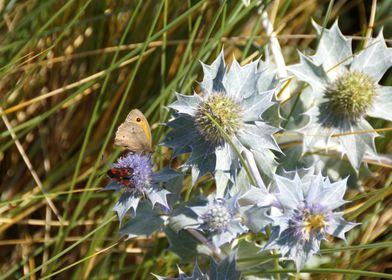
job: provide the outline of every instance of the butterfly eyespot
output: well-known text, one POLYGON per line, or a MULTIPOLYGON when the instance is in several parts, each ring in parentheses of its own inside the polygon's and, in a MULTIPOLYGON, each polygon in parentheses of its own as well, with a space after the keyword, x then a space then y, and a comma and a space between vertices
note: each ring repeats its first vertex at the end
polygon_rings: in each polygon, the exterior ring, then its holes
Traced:
POLYGON ((141 118, 138 117, 136 120, 137 122, 141 122, 141 118))

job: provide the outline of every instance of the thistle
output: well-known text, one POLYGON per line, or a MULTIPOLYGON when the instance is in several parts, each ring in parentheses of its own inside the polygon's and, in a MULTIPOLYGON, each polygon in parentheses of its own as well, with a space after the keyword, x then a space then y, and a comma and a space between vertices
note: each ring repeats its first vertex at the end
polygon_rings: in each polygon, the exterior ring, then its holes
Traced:
POLYGON ((309 123, 299 131, 304 134, 304 152, 325 149, 329 146, 335 145, 337 151, 347 155, 349 161, 355 170, 359 169, 361 162, 366 154, 373 156, 377 155, 373 139, 379 135, 374 132, 368 132, 373 130, 372 126, 364 119, 368 116, 392 120, 392 87, 385 87, 378 85, 379 81, 392 64, 392 49, 386 47, 382 32, 374 39, 360 52, 353 55, 351 48, 351 40, 344 37, 341 33, 336 22, 331 29, 325 29, 322 33, 322 28, 316 24, 314 24, 318 34, 322 34, 317 52, 312 56, 306 56, 300 53, 300 63, 288 69, 299 79, 309 84, 313 90, 311 106, 307 112, 310 118, 309 123), (331 138, 335 134, 340 135, 331 138))
POLYGON ((135 215, 140 199, 147 198, 153 206, 158 203, 165 209, 169 209, 166 198, 166 196, 169 192, 157 186, 159 182, 155 179, 155 175, 152 170, 152 165, 150 157, 143 155, 128 153, 126 156, 119 158, 109 171, 108 174, 111 181, 103 190, 122 190, 124 191, 113 209, 116 212, 121 223, 128 211, 132 209, 135 215))
POLYGON ((208 280, 210 279, 208 275, 202 272, 197 262, 196 263, 191 276, 187 276, 180 268, 178 268, 179 272, 179 277, 177 278, 161 277, 163 276, 153 275, 159 280, 208 280))
POLYGON ((229 255, 219 262, 217 262, 212 259, 211 258, 209 270, 205 273, 202 272, 197 262, 196 262, 191 276, 187 276, 180 268, 178 268, 179 272, 179 278, 171 278, 154 275, 158 280, 215 280, 222 279, 233 280, 237 280, 241 279, 241 273, 236 267, 236 253, 230 253, 229 255))
POLYGON ((213 244, 217 247, 219 247, 224 244, 230 242, 239 235, 247 231, 247 228, 242 225, 242 219, 240 213, 240 207, 235 197, 227 199, 209 197, 207 205, 189 207, 193 212, 197 214, 199 226, 197 228, 207 233, 213 244))
MULTIPOLYGON (((252 150, 260 154, 273 153, 269 149, 280 151, 272 135, 279 129, 268 125, 261 118, 262 114, 273 105, 272 99, 277 82, 274 72, 260 61, 253 62, 243 67, 234 59, 229 71, 224 60, 223 51, 211 65, 202 64, 204 75, 203 81, 200 83, 201 93, 188 96, 177 93, 177 101, 168 106, 176 111, 168 125, 172 129, 163 143, 173 149, 173 156, 190 152, 192 153, 185 165, 192 167, 192 178, 194 183, 201 176, 209 172, 214 173, 217 169, 234 174, 239 165, 238 155, 230 144, 234 144, 240 152, 244 149, 252 150)), ((273 162, 269 169, 274 169, 273 162)))
POLYGON ((271 237, 264 249, 279 249, 282 255, 294 261, 298 272, 312 254, 319 252, 321 240, 326 239, 327 235, 331 235, 345 240, 345 233, 358 224, 345 221, 342 212, 334 212, 335 209, 340 207, 347 202, 343 199, 346 188, 347 179, 332 184, 327 177, 323 177, 321 174, 315 175, 308 174, 300 178, 296 172, 294 176, 293 180, 275 175, 276 192, 275 194, 280 205, 274 208, 271 215, 273 222, 273 229, 271 237))

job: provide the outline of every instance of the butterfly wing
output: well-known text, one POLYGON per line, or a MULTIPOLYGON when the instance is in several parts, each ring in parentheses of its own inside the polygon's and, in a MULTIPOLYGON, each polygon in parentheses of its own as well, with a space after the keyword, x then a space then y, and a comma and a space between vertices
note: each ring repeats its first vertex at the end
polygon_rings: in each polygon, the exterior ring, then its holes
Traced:
POLYGON ((131 122, 136 124, 143 129, 144 132, 148 142, 148 144, 151 150, 152 145, 152 141, 151 130, 148 121, 145 117, 143 113, 139 110, 138 109, 134 109, 130 111, 130 112, 127 116, 125 122, 131 122))
POLYGON ((121 146, 126 148, 131 151, 139 153, 144 152, 152 152, 151 143, 147 138, 144 132, 143 128, 132 122, 125 122, 119 126, 116 133, 115 140, 115 145, 121 146))
POLYGON ((108 172, 107 170, 107 175, 111 180, 116 182, 120 184, 129 188, 134 188, 133 181, 131 180, 134 173, 134 170, 131 168, 120 168, 112 167, 108 172))

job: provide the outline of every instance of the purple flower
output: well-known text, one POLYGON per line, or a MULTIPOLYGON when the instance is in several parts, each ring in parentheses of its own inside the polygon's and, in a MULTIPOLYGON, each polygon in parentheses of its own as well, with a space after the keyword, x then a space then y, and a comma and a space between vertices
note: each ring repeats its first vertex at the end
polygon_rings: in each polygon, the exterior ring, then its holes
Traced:
POLYGON ((293 180, 275 175, 275 180, 277 192, 276 196, 280 205, 278 208, 272 207, 271 216, 273 220, 273 229, 271 237, 264 249, 280 249, 282 256, 295 261, 298 272, 312 254, 319 252, 321 239, 326 239, 328 234, 345 240, 345 233, 358 224, 344 221, 342 212, 334 212, 333 210, 341 206, 347 202, 343 198, 346 188, 347 179, 335 183, 331 183, 328 178, 324 177, 320 174, 316 175, 308 175, 301 178, 296 174, 293 180))
POLYGON ((147 198, 154 207, 157 203, 165 210, 169 209, 166 196, 169 192, 158 186, 159 181, 155 179, 155 175, 152 171, 152 164, 150 156, 128 153, 127 155, 118 159, 117 161, 108 172, 111 182, 103 189, 106 190, 112 189, 117 190, 123 189, 124 191, 113 209, 117 214, 121 223, 123 219, 129 210, 132 209, 135 215, 139 202, 142 198, 147 198))
MULTIPOLYGON (((150 156, 146 156, 137 154, 132 154, 130 153, 125 156, 118 159, 116 163, 112 164, 115 169, 131 169, 133 172, 129 179, 129 182, 137 191, 143 192, 151 187, 152 175, 153 174, 151 160, 150 156)), ((122 186, 124 186, 127 191, 134 191, 134 189, 129 187, 129 183, 122 186)))

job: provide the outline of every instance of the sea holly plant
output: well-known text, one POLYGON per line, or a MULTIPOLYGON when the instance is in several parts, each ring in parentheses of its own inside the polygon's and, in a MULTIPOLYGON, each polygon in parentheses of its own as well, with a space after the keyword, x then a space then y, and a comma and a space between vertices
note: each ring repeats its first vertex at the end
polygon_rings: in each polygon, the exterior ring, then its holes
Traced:
POLYGON ((159 280, 215 280, 219 280, 223 279, 228 280, 237 280, 241 279, 241 272, 236 268, 235 251, 226 257, 222 260, 218 262, 211 258, 210 264, 210 268, 208 272, 204 273, 201 270, 197 262, 196 263, 191 276, 187 276, 184 272, 179 269, 179 278, 173 278, 165 277, 154 275, 159 280))
MULTIPOLYGON (((177 100, 168 106, 176 111, 171 121, 167 124, 171 129, 163 143, 172 148, 174 158, 180 154, 192 152, 185 165, 192 167, 192 176, 193 182, 206 173, 214 173, 218 170, 229 173, 232 177, 240 166, 238 153, 245 149, 264 153, 269 150, 280 150, 272 135, 279 129, 266 123, 262 118, 262 114, 274 104, 272 100, 278 81, 273 71, 260 60, 242 66, 234 59, 229 69, 225 62, 223 51, 210 66, 202 63, 204 76, 200 84, 201 92, 189 96, 177 93, 177 100)), ((272 170, 276 166, 268 166, 272 170)))
MULTIPOLYGON (((263 250, 277 249, 281 252, 282 256, 294 261, 298 272, 310 257, 320 251, 320 242, 329 235, 337 237, 341 239, 345 239, 345 233, 358 224, 344 221, 342 211, 334 211, 348 202, 343 199, 346 189, 347 180, 342 180, 332 184, 327 177, 323 177, 320 173, 314 175, 311 173, 306 174, 301 178, 296 171, 293 179, 275 175, 275 195, 279 204, 273 207, 270 217, 273 221, 273 227, 270 239, 263 250)), ((314 172, 312 168, 310 172, 314 172)))
MULTIPOLYGON (((239 279, 240 275, 235 265, 236 251, 243 240, 253 245, 249 258, 262 258, 262 267, 280 268, 269 252, 274 249, 274 257, 280 254, 283 258, 293 260, 298 271, 303 267, 312 255, 319 253, 321 241, 329 236, 345 239, 345 233, 358 225, 344 220, 341 208, 346 202, 343 198, 347 185, 347 179, 334 182, 311 169, 303 170, 296 165, 282 176, 275 175, 276 164, 273 151, 281 151, 272 134, 279 130, 269 122, 275 105, 273 99, 279 83, 274 72, 267 63, 258 60, 242 67, 235 59, 228 68, 222 52, 211 65, 202 64, 204 77, 200 85, 201 92, 189 96, 177 93, 177 100, 168 106, 176 111, 167 125, 170 129, 163 144, 173 148, 173 162, 182 164, 180 154, 191 153, 180 173, 167 166, 157 173, 152 171, 152 165, 150 156, 131 153, 119 159, 108 173, 111 183, 105 188, 124 191, 114 208, 121 222, 128 212, 131 218, 122 223, 119 234, 132 238, 139 235, 150 235, 163 230, 170 245, 169 249, 177 254, 183 260, 194 260, 196 256, 214 258, 207 273, 203 273, 197 264, 191 277, 181 272, 179 278, 156 277, 160 279, 239 279), (207 173, 214 174, 214 185, 201 179, 197 188, 193 188, 195 181, 207 173), (183 179, 189 166, 192 170, 192 180, 183 179), (187 188, 185 197, 181 187, 185 184, 187 188)), ((376 85, 377 78, 367 70, 358 70, 355 61, 362 58, 351 57, 351 49, 343 50, 343 54, 335 54, 334 48, 342 45, 349 46, 349 41, 342 36, 335 23, 331 30, 325 30, 326 39, 321 39, 319 51, 312 57, 301 56, 301 63, 290 68, 295 74, 312 85, 313 106, 309 111, 310 123, 300 131, 305 134, 305 146, 308 150, 317 144, 315 133, 328 132, 319 137, 325 145, 335 132, 341 133, 348 123, 353 127, 366 123, 364 116, 370 112, 382 94, 381 86, 376 85), (364 113, 360 113, 361 98, 368 90, 372 98, 364 98, 371 103, 364 113), (322 63, 321 49, 326 49, 326 44, 330 44, 332 58, 322 63), (352 86, 363 85, 358 98, 352 86), (318 122, 326 111, 330 112, 323 123, 318 122), (346 106, 343 114, 333 106, 346 106), (337 69, 326 70, 339 62, 337 69), (348 104, 351 99, 359 104, 348 104), (310 83, 318 80, 315 87, 310 83)), ((367 52, 375 46, 384 47, 380 36, 362 52, 367 52)), ((362 148, 374 143, 363 140, 367 133, 356 137, 362 148)), ((344 138, 338 138, 340 144, 345 148, 344 138)), ((346 151, 351 162, 353 151, 346 151)), ((388 54, 390 49, 380 48, 388 54)))
POLYGON ((203 273, 197 263, 196 261, 196 263, 191 276, 187 276, 179 267, 178 269, 179 273, 179 277, 178 278, 164 277, 156 275, 153 275, 159 280, 209 280, 209 278, 207 274, 203 273))
POLYGON ((208 232, 213 244, 218 247, 231 241, 239 235, 247 231, 246 227, 241 224, 241 219, 239 215, 239 206, 236 197, 230 198, 229 199, 209 197, 207 205, 190 207, 193 212, 197 214, 198 224, 198 229, 208 232))
POLYGON ((107 174, 110 178, 110 183, 103 190, 123 190, 123 193, 116 204, 113 209, 116 212, 121 223, 127 213, 131 210, 135 216, 138 207, 140 200, 146 198, 151 202, 152 206, 159 205, 164 209, 168 211, 169 207, 167 200, 168 191, 159 187, 157 178, 152 169, 151 157, 148 155, 144 155, 129 153, 127 155, 118 159, 113 165, 107 174))
POLYGON ((387 47, 381 30, 377 38, 370 40, 362 51, 352 54, 351 40, 342 35, 336 22, 330 29, 323 29, 314 22, 317 33, 321 36, 316 53, 310 57, 300 53, 300 63, 288 68, 299 79, 309 84, 312 89, 312 102, 308 111, 309 121, 306 126, 299 130, 304 136, 303 151, 335 150, 346 155, 354 170, 358 170, 365 155, 377 156, 374 139, 378 135, 364 117, 368 116, 390 120, 392 120, 392 87, 385 87, 377 84, 392 64, 392 49, 387 47))

